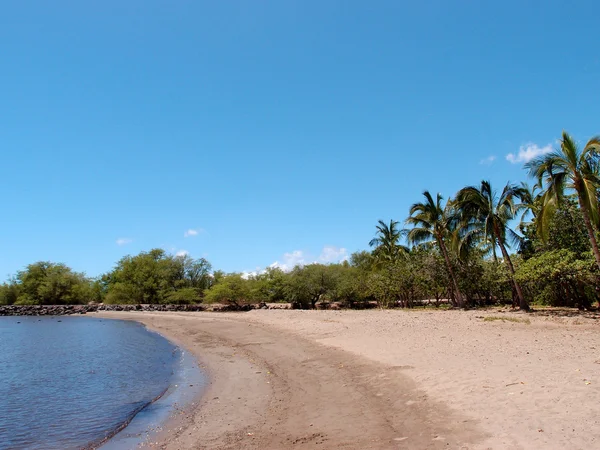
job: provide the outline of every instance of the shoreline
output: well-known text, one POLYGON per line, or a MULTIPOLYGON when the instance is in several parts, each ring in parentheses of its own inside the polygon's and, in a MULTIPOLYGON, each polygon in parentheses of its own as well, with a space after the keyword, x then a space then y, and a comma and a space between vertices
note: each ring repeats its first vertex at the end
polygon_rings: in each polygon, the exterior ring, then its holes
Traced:
MULTIPOLYGON (((165 314, 164 312, 114 311, 99 311, 90 316, 100 318, 135 321, 144 325, 147 329, 160 335, 169 341, 174 345, 190 354, 194 359, 195 363, 205 376, 205 384, 199 393, 181 404, 174 405, 168 417, 161 422, 160 429, 154 433, 150 442, 146 441, 140 446, 144 448, 171 448, 175 449, 184 448, 173 444, 179 441, 182 434, 194 425, 194 417, 204 413, 202 409, 209 401, 217 399, 224 391, 231 392, 228 381, 223 383, 225 377, 220 364, 219 358, 209 352, 204 352, 191 345, 185 335, 173 329, 167 329, 160 325, 161 319, 155 321, 153 316, 165 314)), ((250 401, 254 403, 260 395, 252 395, 250 401)), ((242 368, 246 376, 251 372, 246 366, 242 368)), ((253 392, 264 394, 260 389, 253 392)), ((233 371, 239 369, 236 364, 233 371)))
POLYGON ((339 349, 331 348, 277 327, 253 322, 247 313, 131 313, 101 312, 93 316, 138 321, 192 353, 201 364, 209 379, 202 396, 188 407, 177 411, 167 422, 164 431, 149 447, 167 449, 209 448, 214 449, 324 449, 473 448, 486 437, 475 421, 423 393, 413 380, 404 373, 405 367, 384 365, 339 349))
POLYGON ((559 310, 527 314, 493 309, 469 311, 427 311, 387 310, 355 311, 255 311, 244 313, 99 313, 103 317, 140 321, 195 354, 211 378, 203 397, 189 409, 178 413, 153 447, 167 450, 200 448, 213 449, 398 449, 402 448, 523 449, 595 448, 600 441, 600 432, 593 412, 600 401, 599 365, 600 361, 600 314, 574 314, 559 310))
MULTIPOLYGON (((164 429, 168 428, 173 416, 177 411, 191 407, 203 394, 204 388, 207 383, 207 374, 201 370, 196 358, 180 345, 159 332, 148 327, 141 322, 136 320, 150 332, 158 335, 172 344, 180 354, 180 360, 171 384, 159 395, 135 411, 129 419, 118 427, 111 435, 104 438, 101 442, 94 445, 90 450, 118 450, 148 447, 153 442, 162 438, 165 434, 164 429)), ((131 320, 122 318, 105 318, 109 320, 131 320)))
POLYGON ((138 415, 142 411, 154 403, 158 401, 165 395, 169 388, 165 388, 163 392, 145 404, 141 406, 131 414, 129 418, 117 427, 108 435, 98 442, 90 445, 83 450, 96 450, 102 448, 106 448, 107 444, 114 438, 116 437, 132 423, 138 415))

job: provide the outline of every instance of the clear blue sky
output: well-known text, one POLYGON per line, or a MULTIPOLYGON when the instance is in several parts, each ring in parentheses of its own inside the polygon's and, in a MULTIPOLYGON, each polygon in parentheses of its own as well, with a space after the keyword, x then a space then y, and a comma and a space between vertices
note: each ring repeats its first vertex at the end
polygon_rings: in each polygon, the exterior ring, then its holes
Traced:
POLYGON ((207 257, 217 269, 240 271, 299 260, 334 260, 344 253, 366 248, 378 219, 405 219, 410 204, 419 200, 424 189, 450 196, 462 187, 487 178, 497 185, 526 179, 520 164, 505 159, 510 152, 519 161, 519 150, 539 151, 556 140, 564 127, 581 142, 599 133, 600 65, 600 3, 556 1, 395 1, 311 0, 153 1, 22 1, 2 2, 0 13, 0 121, 2 218, 0 222, 0 280, 37 259, 61 262, 94 276, 109 270, 120 257, 156 247, 207 257), (201 231, 194 236, 183 237, 189 229, 201 231))

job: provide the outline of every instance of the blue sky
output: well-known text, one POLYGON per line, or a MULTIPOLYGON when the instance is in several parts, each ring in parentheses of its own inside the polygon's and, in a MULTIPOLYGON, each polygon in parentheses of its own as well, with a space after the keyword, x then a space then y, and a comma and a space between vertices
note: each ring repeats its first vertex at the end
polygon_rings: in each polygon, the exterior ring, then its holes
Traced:
POLYGON ((600 88, 599 2, 534 1, 527 2, 298 0, 166 1, 142 0, 89 2, 56 0, 2 2, 0 17, 1 90, 0 131, 2 171, 3 217, 0 223, 0 280, 38 259, 63 262, 94 277, 110 269, 120 257, 157 247, 207 258, 217 268, 235 272, 300 261, 334 261, 367 246, 378 218, 404 220, 411 203, 419 200, 424 189, 449 195, 484 178, 497 185, 525 179, 519 152, 526 156, 554 143, 564 128, 582 142, 600 131, 598 104, 600 88))

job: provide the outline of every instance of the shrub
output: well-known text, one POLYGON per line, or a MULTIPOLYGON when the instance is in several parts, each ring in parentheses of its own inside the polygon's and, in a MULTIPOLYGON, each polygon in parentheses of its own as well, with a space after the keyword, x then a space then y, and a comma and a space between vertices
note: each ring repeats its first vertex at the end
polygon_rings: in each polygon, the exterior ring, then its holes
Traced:
POLYGON ((527 291, 532 297, 536 303, 545 305, 589 308, 597 298, 597 271, 594 259, 590 253, 585 253, 580 260, 572 250, 561 249, 541 253, 521 263, 517 268, 515 278, 527 291))
POLYGON ((241 274, 230 274, 223 277, 214 285, 209 289, 205 290, 204 295, 204 301, 207 303, 223 303, 238 308, 245 304, 256 303, 257 301, 252 294, 250 284, 250 282, 242 277, 241 274))
POLYGON ((173 291, 166 295, 165 302, 173 304, 185 304, 198 303, 202 301, 201 295, 201 291, 195 288, 182 288, 177 290, 173 291))

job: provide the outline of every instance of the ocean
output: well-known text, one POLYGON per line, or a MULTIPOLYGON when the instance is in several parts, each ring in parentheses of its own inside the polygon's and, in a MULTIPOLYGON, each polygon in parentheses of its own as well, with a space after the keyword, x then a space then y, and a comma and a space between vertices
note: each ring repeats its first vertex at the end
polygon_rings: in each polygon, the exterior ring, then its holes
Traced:
POLYGON ((135 417, 129 426, 106 443, 105 448, 118 449, 135 448, 144 438, 147 430, 155 428, 166 418, 173 401, 184 403, 183 393, 174 388, 177 383, 193 390, 189 396, 196 395, 201 388, 202 375, 191 357, 158 334, 149 331, 137 322, 83 317, 51 317, 0 317, 0 449, 26 449, 39 450, 93 448, 104 442, 135 417), (163 396, 159 402, 152 403, 156 398, 163 396))

